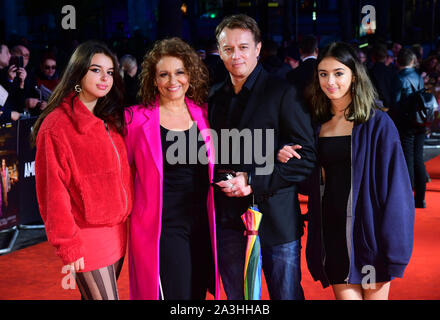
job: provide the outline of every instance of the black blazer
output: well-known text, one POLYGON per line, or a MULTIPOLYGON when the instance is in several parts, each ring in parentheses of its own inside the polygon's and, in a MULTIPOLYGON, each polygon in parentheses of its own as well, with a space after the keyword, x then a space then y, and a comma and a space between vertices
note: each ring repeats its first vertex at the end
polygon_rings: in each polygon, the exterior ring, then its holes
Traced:
MULTIPOLYGON (((274 145, 267 144, 266 138, 262 139, 262 147, 266 154, 272 154, 274 162, 271 174, 257 174, 256 170, 265 166, 258 165, 252 156, 252 164, 243 164, 238 170, 250 173, 252 177, 251 185, 253 190, 255 201, 263 215, 259 231, 261 242, 267 245, 276 245, 299 239, 303 233, 302 223, 300 219, 300 207, 297 194, 297 184, 305 179, 311 174, 316 162, 316 152, 310 114, 297 97, 295 89, 286 81, 270 74, 262 69, 256 80, 239 124, 238 130, 250 129, 253 137, 253 143, 255 137, 253 129, 274 129, 274 145), (285 164, 278 162, 276 156, 279 150, 287 143, 296 143, 302 145, 301 153, 302 159, 291 159, 285 164)), ((227 106, 228 100, 224 93, 226 80, 212 88, 208 100, 208 113, 211 128, 218 128, 216 121, 227 106)), ((252 198, 250 196, 248 201, 243 204, 243 198, 233 198, 237 207, 237 212, 244 213, 252 198)), ((216 192, 217 201, 227 201, 226 197, 220 192, 216 192)), ((242 143, 240 152, 244 154, 244 144, 242 143)), ((217 133, 220 141, 220 132, 217 133)))

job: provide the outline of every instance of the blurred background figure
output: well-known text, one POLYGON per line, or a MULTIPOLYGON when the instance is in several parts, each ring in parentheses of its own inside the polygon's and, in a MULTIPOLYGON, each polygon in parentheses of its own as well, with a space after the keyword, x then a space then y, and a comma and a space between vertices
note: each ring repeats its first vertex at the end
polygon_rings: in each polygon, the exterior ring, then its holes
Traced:
POLYGON ((135 57, 129 54, 123 55, 120 60, 121 71, 124 82, 125 88, 125 93, 124 106, 130 106, 135 105, 139 103, 137 96, 139 89, 139 81, 138 76, 140 71, 138 67, 137 61, 135 57))
POLYGON ((369 70, 369 74, 372 82, 376 89, 378 93, 379 98, 382 102, 383 106, 387 111, 390 107, 392 102, 392 84, 397 72, 386 64, 388 57, 386 46, 377 44, 372 48, 371 52, 371 56, 372 66, 369 70))
POLYGON ((59 82, 59 74, 57 71, 57 62, 55 56, 51 53, 45 53, 42 57, 40 61, 40 68, 37 73, 37 87, 41 87, 42 85, 51 91, 53 91, 59 82))
POLYGON ((209 73, 210 81, 209 81, 211 86, 214 84, 225 80, 227 75, 228 75, 227 71, 224 66, 223 62, 220 58, 218 51, 217 44, 214 40, 210 40, 206 46, 206 56, 204 62, 208 69, 209 73))
POLYGON ((385 61, 385 65, 388 66, 389 66, 393 63, 394 59, 394 55, 392 51, 391 50, 387 50, 387 56, 385 61))
POLYGON ((281 78, 285 79, 288 72, 292 71, 292 67, 287 63, 286 63, 279 57, 278 53, 278 47, 277 43, 271 40, 265 40, 263 42, 261 56, 261 62, 264 69, 269 72, 281 78))
POLYGON ((399 132, 403 151, 409 172, 411 182, 414 192, 415 208, 426 208, 425 198, 426 184, 426 172, 423 155, 426 127, 415 127, 408 116, 408 111, 412 108, 410 96, 413 92, 420 90, 424 88, 424 81, 421 75, 417 73, 415 68, 417 61, 417 57, 411 49, 407 48, 400 49, 397 61, 400 70, 397 76, 393 82, 393 90, 391 115, 399 132))
POLYGON ((17 75, 18 68, 14 65, 10 65, 11 55, 8 46, 4 42, 0 41, 0 84, 3 88, 9 94, 5 101, 0 101, 0 124, 8 122, 18 120, 20 116, 19 112, 15 111, 17 108, 15 107, 20 100, 22 88, 21 90, 17 82, 14 81, 17 75))
POLYGON ((306 87, 312 82, 318 54, 318 42, 317 38, 313 35, 309 35, 304 37, 300 43, 299 47, 300 59, 301 61, 298 67, 287 73, 286 77, 289 82, 294 85, 299 93, 304 96, 306 87))
POLYGON ((28 113, 32 116, 38 116, 41 112, 40 106, 42 106, 40 98, 40 93, 36 90, 37 86, 36 76, 28 67, 31 55, 30 50, 25 46, 21 44, 14 46, 11 50, 11 58, 17 58, 22 57, 23 61, 23 67, 24 71, 22 70, 16 75, 20 80, 20 88, 23 88, 24 101, 19 101, 17 104, 18 111, 21 113, 24 112, 28 113))

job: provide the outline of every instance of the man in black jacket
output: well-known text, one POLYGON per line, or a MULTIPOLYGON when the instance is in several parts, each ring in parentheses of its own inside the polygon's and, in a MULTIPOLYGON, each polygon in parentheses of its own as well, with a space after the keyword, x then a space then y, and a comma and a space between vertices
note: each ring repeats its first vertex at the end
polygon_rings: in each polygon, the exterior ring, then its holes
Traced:
POLYGON ((316 157, 311 119, 305 107, 299 102, 294 88, 285 81, 266 72, 258 62, 261 45, 260 32, 255 20, 245 15, 236 15, 225 18, 217 27, 216 34, 220 56, 229 74, 225 80, 212 88, 208 99, 210 124, 219 137, 216 172, 223 170, 234 170, 237 176, 229 180, 217 183, 215 194, 218 240, 219 268, 228 299, 243 299, 243 280, 246 238, 243 234, 245 229, 240 217, 254 201, 263 215, 259 231, 261 243, 263 269, 271 299, 305 299, 300 282, 301 278, 300 265, 300 240, 303 230, 300 220, 300 208, 297 193, 297 184, 305 179, 311 172, 315 165, 316 157), (275 161, 275 157, 278 150, 287 143, 295 143, 301 145, 301 159, 291 159, 286 165, 275 161), (228 134, 232 139, 233 144, 223 142, 232 140, 224 138, 228 134))
POLYGON ((426 184, 426 171, 423 156, 423 149, 425 138, 425 127, 420 128, 414 127, 409 118, 408 113, 411 107, 410 102, 410 95, 414 92, 424 88, 424 79, 415 71, 416 56, 410 49, 406 48, 400 50, 397 61, 400 70, 393 83, 393 102, 390 114, 395 122, 396 126, 399 131, 402 147, 407 164, 412 185, 414 190, 415 204, 415 208, 426 208, 425 198, 426 184))
POLYGON ((390 109, 392 103, 392 90, 394 78, 396 77, 396 73, 394 69, 385 65, 387 57, 387 51, 386 47, 378 44, 373 47, 371 56, 373 65, 369 71, 371 80, 373 83, 378 93, 379 97, 383 104, 386 109, 390 109))

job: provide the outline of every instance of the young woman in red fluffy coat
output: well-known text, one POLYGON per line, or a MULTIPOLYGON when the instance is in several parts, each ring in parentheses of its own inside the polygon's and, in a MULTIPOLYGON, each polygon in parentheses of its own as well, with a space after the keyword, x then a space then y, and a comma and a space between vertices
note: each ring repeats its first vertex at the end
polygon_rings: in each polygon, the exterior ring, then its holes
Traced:
POLYGON ((56 249, 57 254, 74 275, 83 299, 98 300, 118 300, 118 295, 116 281, 121 270, 126 250, 127 228, 126 221, 132 207, 133 189, 131 173, 127 157, 127 153, 122 135, 125 129, 122 102, 122 88, 116 59, 110 50, 101 42, 89 41, 80 45, 72 55, 61 80, 51 96, 48 105, 35 124, 32 139, 37 148, 35 165, 37 197, 41 215, 44 221, 48 240, 56 249))

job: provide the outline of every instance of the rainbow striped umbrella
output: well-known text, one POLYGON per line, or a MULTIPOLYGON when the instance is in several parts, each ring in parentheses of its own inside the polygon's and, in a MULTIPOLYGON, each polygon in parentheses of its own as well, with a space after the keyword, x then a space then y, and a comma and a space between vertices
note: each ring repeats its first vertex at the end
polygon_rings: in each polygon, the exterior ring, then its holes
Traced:
POLYGON ((262 268, 261 251, 260 240, 258 234, 259 226, 262 218, 262 214, 255 205, 248 208, 248 210, 241 216, 246 228, 245 234, 247 237, 247 244, 245 256, 244 279, 244 296, 245 300, 261 300, 261 272, 262 268))

